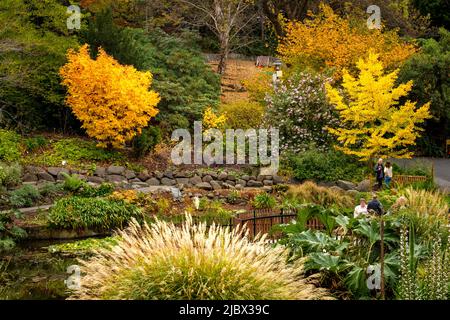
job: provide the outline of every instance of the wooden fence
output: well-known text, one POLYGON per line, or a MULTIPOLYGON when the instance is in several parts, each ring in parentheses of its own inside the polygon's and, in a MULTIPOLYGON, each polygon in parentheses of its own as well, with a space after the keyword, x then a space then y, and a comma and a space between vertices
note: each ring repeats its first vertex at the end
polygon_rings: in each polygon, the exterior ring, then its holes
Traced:
MULTIPOLYGON (((250 212, 241 213, 233 217, 226 226, 233 227, 240 225, 244 226, 248 229, 250 238, 254 238, 259 233, 264 234, 268 234, 268 237, 272 239, 277 239, 282 235, 278 232, 271 232, 273 227, 276 225, 285 224, 297 219, 297 210, 270 209, 264 210, 254 210, 250 212)), ((313 218, 307 221, 307 227, 311 229, 320 230, 324 228, 323 224, 319 220, 318 218, 313 218)))
POLYGON ((418 182, 426 182, 428 178, 425 176, 417 176, 399 175, 395 175, 393 178, 393 182, 394 182, 399 185, 403 185, 410 184, 418 182))

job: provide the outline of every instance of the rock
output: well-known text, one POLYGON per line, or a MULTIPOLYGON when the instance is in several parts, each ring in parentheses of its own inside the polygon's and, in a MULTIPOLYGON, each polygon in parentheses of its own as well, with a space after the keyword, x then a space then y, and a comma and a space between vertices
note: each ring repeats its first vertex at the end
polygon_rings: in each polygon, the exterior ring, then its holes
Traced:
POLYGON ((273 178, 273 183, 276 184, 280 184, 284 183, 284 179, 281 177, 277 175, 274 175, 273 178))
POLYGON ((29 173, 25 173, 27 174, 23 175, 22 180, 24 182, 35 182, 39 179, 38 178, 36 174, 29 173))
POLYGON ((107 174, 110 175, 120 175, 124 173, 125 169, 125 167, 121 166, 116 166, 112 165, 107 168, 107 174))
POLYGON ((52 182, 56 181, 55 180, 52 175, 46 172, 41 172, 37 174, 38 179, 41 180, 52 182))
POLYGON ((48 167, 47 170, 48 173, 55 177, 56 177, 63 168, 57 167, 48 167))
POLYGON ((235 189, 240 190, 244 188, 244 186, 240 184, 236 184, 235 187, 235 189))
POLYGON ((225 183, 229 185, 234 186, 236 184, 235 181, 230 180, 226 180, 225 183))
POLYGON ((104 179, 102 177, 96 176, 88 176, 87 179, 90 182, 100 184, 104 182, 104 179))
POLYGON ((138 189, 146 187, 148 187, 148 184, 144 182, 134 182, 134 184, 133 182, 131 186, 132 188, 133 189, 138 189))
POLYGON ((152 193, 171 192, 172 194, 175 193, 179 193, 179 192, 178 188, 169 186, 148 186, 150 187, 146 187, 138 189, 137 190, 137 191, 148 194, 148 193, 152 193))
POLYGON ((198 183, 194 186, 197 188, 205 190, 213 190, 213 188, 210 183, 206 182, 200 182, 202 183, 198 183))
POLYGON ((250 176, 248 175, 243 175, 241 178, 241 179, 246 181, 250 180, 250 176))
POLYGON ((97 176, 101 177, 105 177, 106 173, 106 168, 102 167, 97 167, 94 172, 94 175, 97 176))
POLYGON ((62 171, 61 169, 57 176, 57 181, 64 181, 65 179, 64 174, 69 174, 69 170, 68 170, 64 168, 62 168, 62 171))
POLYGON ((258 175, 256 180, 262 182, 264 180, 266 180, 265 175, 258 175))
POLYGON ((271 180, 263 180, 263 184, 266 186, 272 186, 273 185, 273 181, 271 180))
POLYGON ((356 198, 356 196, 360 193, 356 190, 352 189, 351 190, 347 190, 346 193, 354 198, 356 198))
POLYGON ((227 180, 228 174, 226 172, 222 172, 218 175, 218 179, 221 181, 223 181, 227 180))
POLYGON ((217 179, 218 177, 218 173, 216 172, 209 172, 211 173, 207 173, 214 179, 217 179))
POLYGON ((201 178, 199 177, 201 176, 196 175, 195 176, 190 178, 189 180, 189 184, 190 183, 193 185, 199 184, 199 183, 203 182, 201 178))
POLYGON ((32 174, 36 174, 41 173, 46 171, 40 167, 32 166, 25 166, 24 168, 24 172, 30 173, 32 174))
POLYGON ((188 178, 188 174, 187 176, 186 172, 185 172, 178 171, 174 173, 175 178, 188 178))
POLYGON ((129 182, 132 183, 142 183, 142 181, 140 179, 136 178, 133 178, 129 179, 129 182))
POLYGON ((160 185, 160 181, 156 178, 151 178, 147 180, 146 179, 146 183, 150 186, 158 186, 160 185))
POLYGON ((202 181, 205 182, 209 182, 213 180, 214 179, 210 176, 212 175, 207 175, 203 177, 202 181))
POLYGON ((106 176, 106 180, 109 182, 118 183, 126 183, 128 182, 124 176, 115 174, 110 174, 106 176))
POLYGON ((174 178, 173 173, 172 171, 168 170, 166 171, 165 171, 163 175, 164 175, 164 177, 171 179, 173 179, 174 178))
POLYGON ((234 188, 234 184, 232 185, 225 182, 222 184, 222 188, 225 189, 232 189, 234 188))
POLYGON ((164 176, 161 180, 161 184, 165 186, 172 186, 176 184, 176 180, 165 177, 164 176))
POLYGON ((220 184, 216 181, 212 180, 210 183, 210 184, 214 190, 218 190, 222 188, 220 184))
POLYGON ((232 181, 236 181, 236 177, 233 175, 229 174, 228 176, 227 174, 227 180, 232 181))
POLYGON ((333 186, 328 189, 335 191, 336 192, 344 192, 345 190, 337 186, 333 186))
POLYGON ((207 197, 211 199, 214 198, 214 194, 210 192, 210 193, 207 194, 207 197))
POLYGON ((360 191, 361 192, 369 192, 370 190, 370 180, 368 179, 366 179, 362 181, 357 185, 356 190, 360 191))
POLYGON ((247 181, 243 179, 237 179, 236 182, 236 184, 238 184, 242 186, 243 187, 245 187, 247 183, 247 181))
POLYGON ((271 192, 272 191, 272 187, 270 186, 263 186, 262 190, 267 192, 271 192))
POLYGON ((136 177, 136 175, 134 171, 130 170, 125 170, 124 175, 127 179, 132 179, 136 177))
POLYGON ((164 177, 164 174, 159 171, 155 171, 154 174, 156 178, 161 179, 164 177))
POLYGON ((149 179, 150 177, 150 176, 147 171, 148 170, 144 170, 144 171, 139 173, 137 177, 139 179, 142 181, 145 181, 149 179))
POLYGON ((319 186, 325 187, 329 188, 337 185, 336 184, 335 182, 323 181, 321 181, 316 184, 319 186))
POLYGON ((345 190, 350 190, 355 188, 356 187, 354 183, 348 181, 342 180, 338 180, 336 183, 338 187, 339 187, 345 190))
POLYGON ((189 184, 189 178, 185 177, 179 177, 181 178, 176 178, 176 180, 177 184, 181 184, 185 185, 189 184))
POLYGON ((263 187, 263 183, 261 181, 249 180, 247 183, 247 187, 263 187))

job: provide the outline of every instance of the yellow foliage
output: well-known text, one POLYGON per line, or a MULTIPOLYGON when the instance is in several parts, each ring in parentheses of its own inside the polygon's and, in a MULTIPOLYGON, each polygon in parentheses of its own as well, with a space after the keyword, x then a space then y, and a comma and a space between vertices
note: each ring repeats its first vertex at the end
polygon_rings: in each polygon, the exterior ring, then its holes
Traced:
POLYGON ((76 117, 82 122, 82 126, 90 137, 97 139, 100 147, 111 147, 122 148, 125 142, 129 141, 147 125, 150 119, 159 112, 155 107, 160 100, 159 95, 153 91, 148 91, 153 79, 150 72, 140 72, 131 66, 122 66, 112 57, 107 55, 101 48, 96 59, 90 59, 89 48, 86 44, 80 48, 79 53, 69 49, 68 56, 68 63, 61 68, 60 73, 63 79, 62 84, 66 86, 68 90, 66 102, 71 108, 76 117))
POLYGON ((341 123, 339 128, 329 128, 330 133, 336 135, 341 145, 336 148, 350 155, 354 155, 365 161, 375 156, 409 157, 413 154, 406 147, 414 145, 421 129, 417 125, 423 123, 425 119, 430 118, 429 102, 418 109, 415 102, 407 101, 401 106, 398 101, 409 93, 413 85, 412 81, 394 87, 399 70, 386 74, 377 54, 370 53, 367 60, 360 59, 356 66, 359 71, 359 78, 354 78, 345 68, 343 72, 343 94, 336 88, 332 88, 330 84, 326 84, 327 94, 330 101, 339 113, 341 123))
POLYGON ((221 129, 224 127, 226 120, 227 120, 225 115, 216 115, 210 106, 204 111, 203 116, 203 126, 204 130, 207 130, 215 128, 216 129, 221 129))
POLYGON ((138 197, 136 190, 121 190, 119 191, 114 191, 111 195, 110 197, 115 200, 122 200, 128 203, 134 203, 137 201, 138 197))
POLYGON ((225 104, 221 105, 219 109, 221 114, 225 115, 226 119, 225 126, 230 129, 244 129, 259 128, 263 122, 264 112, 264 106, 259 103, 255 102, 250 102, 245 100, 241 100, 229 104, 225 104))
POLYGON ((264 103, 264 101, 266 94, 273 94, 272 79, 272 75, 274 71, 273 68, 266 68, 249 78, 242 81, 242 83, 247 91, 251 100, 261 103, 264 103))
POLYGON ((316 15, 310 14, 311 19, 307 19, 303 22, 289 22, 285 29, 286 35, 280 42, 278 50, 285 63, 295 66, 299 64, 320 71, 327 67, 334 69, 334 78, 339 79, 342 75, 342 71, 345 67, 349 70, 356 71, 352 69, 359 58, 366 55, 371 50, 379 54, 384 65, 390 70, 399 67, 402 62, 415 52, 415 47, 402 41, 395 30, 383 32, 377 29, 369 30, 363 22, 357 27, 353 26, 348 19, 343 18, 334 13, 330 7, 322 4, 320 13, 316 15))

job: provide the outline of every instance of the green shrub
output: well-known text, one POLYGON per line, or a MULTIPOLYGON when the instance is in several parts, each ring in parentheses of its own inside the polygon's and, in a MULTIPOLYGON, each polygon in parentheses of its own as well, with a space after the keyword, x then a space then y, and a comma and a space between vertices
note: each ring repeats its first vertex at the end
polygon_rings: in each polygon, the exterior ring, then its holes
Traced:
POLYGON ((106 196, 112 194, 115 188, 113 184, 107 183, 103 183, 99 186, 95 187, 85 184, 82 188, 78 190, 77 195, 83 197, 99 197, 106 196))
POLYGON ((14 223, 14 219, 21 218, 21 216, 19 212, 8 211, 4 212, 0 211, 0 252, 5 251, 12 249, 15 245, 15 241, 27 237, 27 235, 25 231, 19 227, 14 223))
POLYGON ((133 153, 136 158, 140 158, 148 154, 161 140, 161 130, 157 127, 152 126, 142 130, 142 133, 134 138, 132 142, 133 153))
POLYGON ((0 129, 0 160, 4 160, 10 162, 15 161, 19 159, 21 155, 20 144, 20 135, 19 135, 13 131, 8 130, 0 129))
POLYGON ((162 118, 160 122, 160 126, 163 134, 166 138, 166 136, 170 137, 173 131, 177 129, 182 129, 191 127, 189 120, 185 117, 179 114, 169 114, 162 118))
POLYGON ((124 156, 120 152, 102 149, 97 147, 95 141, 89 141, 77 138, 68 138, 66 139, 62 139, 57 141, 52 144, 52 148, 43 152, 43 153, 27 159, 28 162, 32 162, 34 165, 39 164, 49 166, 56 166, 61 165, 62 161, 66 161, 68 165, 78 165, 84 162, 95 162, 108 161, 110 162, 123 160, 124 156))
POLYGON ((364 177, 368 169, 364 164, 355 160, 339 151, 332 150, 322 151, 312 149, 300 154, 288 154, 286 158, 283 159, 283 166, 287 167, 292 170, 294 177, 301 181, 305 180, 328 181, 336 181, 340 179, 354 181, 361 181, 364 177))
POLYGON ((320 299, 329 296, 328 292, 309 283, 303 278, 301 262, 287 263, 287 249, 281 246, 274 248, 259 237, 251 241, 244 237, 242 229, 229 230, 216 225, 208 227, 206 223, 194 225, 192 219, 189 215, 181 228, 170 223, 158 221, 154 224, 142 227, 134 223, 126 230, 118 232, 121 239, 114 250, 102 250, 90 260, 81 260, 82 270, 81 286, 73 293, 72 299, 107 299, 210 300, 221 300, 308 299, 320 299))
POLYGON ((53 228, 74 229, 80 229, 89 228, 97 230, 108 230, 125 226, 133 217, 138 218, 142 217, 141 211, 135 205, 127 203, 123 201, 119 201, 103 198, 68 197, 58 200, 50 210, 48 216, 49 226, 53 228))
POLYGON ((21 166, 18 164, 8 164, 1 162, 0 163, 0 187, 3 186, 11 186, 16 185, 20 182, 21 172, 21 166))
POLYGON ((30 185, 24 185, 24 186, 11 192, 9 201, 12 206, 17 208, 34 206, 33 205, 37 199, 38 200, 40 196, 40 193, 36 186, 30 185))
POLYGON ((67 61, 66 56, 67 50, 78 46, 77 37, 66 26, 67 13, 67 6, 59 1, 24 0, 1 0, 0 5, 0 18, 1 42, 7 42, 15 45, 2 46, 2 51, 0 55, 0 72, 2 79, 0 87, 0 99, 2 106, 2 115, 0 122, 15 128, 27 129, 40 128, 66 128, 75 123, 69 109, 65 106, 64 101, 66 92, 60 86, 59 68, 67 61))
POLYGON ((23 143, 24 144, 27 151, 32 152, 49 144, 49 140, 42 136, 36 136, 34 137, 26 138, 23 143))
POLYGON ((257 209, 271 209, 275 207, 277 203, 275 198, 266 192, 262 192, 258 194, 254 198, 253 202, 253 206, 257 209))
POLYGON ((44 184, 39 188, 39 190, 40 194, 45 197, 46 196, 50 197, 54 197, 56 196, 64 193, 64 185, 61 183, 53 183, 49 182, 44 184))
POLYGON ((64 190, 71 192, 76 192, 86 185, 86 182, 79 178, 76 174, 70 175, 64 172, 61 173, 64 177, 64 181, 63 186, 64 190))

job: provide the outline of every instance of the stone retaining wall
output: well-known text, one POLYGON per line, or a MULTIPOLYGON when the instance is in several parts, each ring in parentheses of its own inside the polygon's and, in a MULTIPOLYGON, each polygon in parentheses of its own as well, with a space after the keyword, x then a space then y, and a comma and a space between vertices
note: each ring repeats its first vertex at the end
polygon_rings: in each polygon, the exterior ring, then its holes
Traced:
POLYGON ((216 172, 192 171, 186 172, 171 170, 164 172, 149 172, 145 170, 141 172, 135 172, 122 166, 111 166, 107 167, 97 167, 95 171, 81 170, 72 170, 60 167, 50 167, 46 168, 31 166, 25 166, 23 171, 22 182, 30 184, 37 184, 47 182, 53 182, 64 181, 64 177, 63 173, 72 174, 76 174, 82 179, 92 184, 100 184, 104 182, 108 182, 121 185, 130 185, 134 188, 140 188, 148 186, 175 186, 181 188, 189 188, 193 187, 205 190, 214 190, 235 188, 240 189, 247 187, 255 188, 276 185, 284 182, 280 176, 264 175, 253 175, 237 174, 233 172, 216 172))

